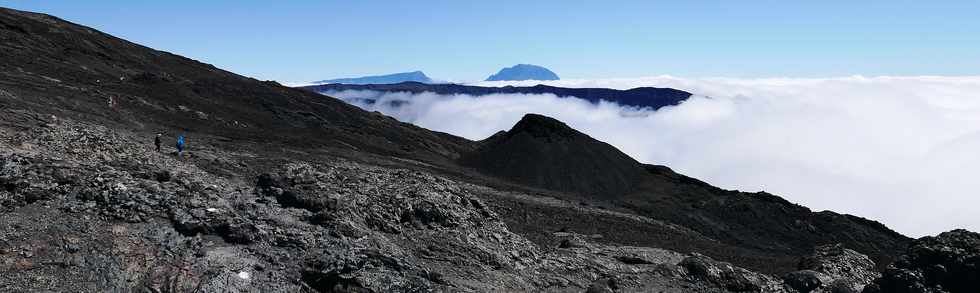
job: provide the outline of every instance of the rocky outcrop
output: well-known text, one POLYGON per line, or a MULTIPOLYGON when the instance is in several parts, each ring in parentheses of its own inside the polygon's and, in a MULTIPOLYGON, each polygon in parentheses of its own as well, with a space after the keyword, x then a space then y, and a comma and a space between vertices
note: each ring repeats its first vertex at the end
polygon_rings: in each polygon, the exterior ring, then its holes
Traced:
POLYGON ((813 253, 800 259, 799 270, 785 274, 782 278, 788 286, 802 293, 812 292, 816 293, 825 292, 841 293, 852 292, 860 292, 868 284, 878 276, 874 262, 867 256, 846 248, 840 244, 817 246, 813 253))
POLYGON ((955 293, 978 292, 980 288, 980 234, 964 230, 954 230, 934 236, 927 236, 914 241, 905 254, 883 272, 881 277, 876 280, 863 291, 866 293, 892 292, 899 293, 955 293))
POLYGON ((753 272, 742 268, 737 267, 725 262, 716 261, 702 255, 696 254, 683 260, 677 265, 687 270, 688 278, 697 281, 705 282, 732 292, 777 292, 785 290, 783 283, 770 276, 753 272))

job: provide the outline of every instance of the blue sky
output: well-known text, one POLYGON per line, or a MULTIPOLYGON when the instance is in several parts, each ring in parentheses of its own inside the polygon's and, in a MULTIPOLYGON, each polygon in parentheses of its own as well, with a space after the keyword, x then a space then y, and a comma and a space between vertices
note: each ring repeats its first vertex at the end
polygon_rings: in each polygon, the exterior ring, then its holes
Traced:
POLYGON ((252 77, 284 81, 307 81, 331 78, 419 70, 435 78, 463 81, 482 79, 501 68, 519 63, 546 65, 564 78, 630 77, 666 74, 689 77, 818 77, 856 75, 976 75, 980 66, 980 1, 479 1, 265 1, 11 1, 4 2, 2 6, 52 14, 144 45, 180 54, 252 77))

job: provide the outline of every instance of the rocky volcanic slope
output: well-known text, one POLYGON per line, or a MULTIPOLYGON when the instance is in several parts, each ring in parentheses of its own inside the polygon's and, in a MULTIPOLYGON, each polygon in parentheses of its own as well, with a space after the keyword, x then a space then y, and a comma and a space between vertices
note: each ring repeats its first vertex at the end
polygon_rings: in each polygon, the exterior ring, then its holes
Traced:
POLYGON ((778 278, 753 272, 699 255, 686 255, 662 249, 603 245, 591 241, 591 236, 567 232, 554 233, 561 241, 545 248, 511 232, 479 195, 488 189, 416 171, 375 167, 342 160, 326 163, 290 162, 251 180, 238 180, 214 175, 195 167, 199 160, 232 160, 245 154, 216 151, 191 152, 182 159, 152 150, 139 136, 94 125, 17 111, 5 113, 0 145, 0 290, 12 292, 30 291, 273 292, 410 292, 433 291, 486 292, 490 291, 603 292, 793 292, 778 278), (10 127, 11 117, 18 121, 41 121, 30 129, 10 127))
MULTIPOLYGON (((960 278, 976 276, 974 235, 962 230, 919 241, 879 279, 872 260, 894 258, 907 240, 878 224, 860 218, 826 212, 814 213, 774 196, 721 190, 658 166, 646 165, 633 193, 599 196, 534 188, 455 166, 456 158, 485 152, 485 145, 401 123, 316 94, 241 77, 192 60, 140 46, 49 16, 0 8, 0 156, 0 292, 70 291, 75 292, 429 292, 853 292, 877 277, 870 289, 913 288, 911 292, 970 292, 960 278), (189 128, 190 150, 182 157, 151 150, 153 132, 189 128), (838 246, 812 246, 839 242, 851 250, 838 246)), ((543 117, 536 117, 517 130, 566 132, 543 117)))
MULTIPOLYGON (((558 97, 573 97, 596 103, 602 101, 611 102, 627 106, 657 109, 662 107, 676 105, 690 97, 692 93, 670 88, 643 87, 626 90, 621 90, 601 88, 568 88, 539 85, 531 87, 517 87, 513 86, 493 87, 470 86, 455 84, 429 84, 414 82, 405 82, 394 84, 326 84, 300 87, 308 90, 329 95, 335 95, 344 91, 406 92, 417 93, 428 92, 445 95, 451 95, 462 94, 474 96, 484 96, 494 94, 552 94, 558 97)), ((364 99, 356 101, 370 104, 378 101, 375 99, 364 99)))
POLYGON ((702 251, 762 271, 774 273, 785 272, 796 265, 796 259, 810 250, 815 245, 843 243, 849 247, 870 255, 882 268, 905 248, 909 239, 877 223, 862 218, 825 211, 816 213, 775 196, 763 193, 744 193, 719 189, 697 180, 675 173, 666 167, 640 164, 610 145, 603 143, 573 129, 561 122, 544 116, 528 114, 509 131, 496 134, 481 142, 478 147, 460 157, 460 163, 488 174, 529 185, 574 194, 565 197, 624 209, 647 217, 688 227, 705 237, 727 244, 730 249, 709 248, 694 240, 678 245, 669 241, 650 239, 645 245, 681 250, 696 246, 702 251))
POLYGON ((234 74, 187 58, 141 46, 94 30, 45 15, 0 8, 0 76, 0 86, 4 86, 5 104, 48 114, 112 124, 116 127, 154 131, 187 130, 192 133, 218 134, 228 140, 268 142, 273 141, 308 147, 333 147, 431 161, 452 157, 467 149, 469 142, 460 138, 423 129, 385 117, 360 110, 341 101, 306 91, 285 87, 273 82, 262 82, 234 74))
POLYGON ((552 246, 539 246, 512 232, 478 194, 505 193, 421 172, 369 166, 338 159, 329 163, 289 162, 251 180, 238 180, 212 174, 196 167, 200 160, 232 162, 246 154, 214 150, 191 152, 182 159, 154 151, 138 136, 96 125, 8 110, 0 136, 0 273, 0 289, 7 291, 69 291, 80 292, 125 291, 182 292, 186 291, 275 292, 505 291, 672 292, 793 292, 810 288, 860 288, 877 273, 868 257, 839 247, 821 248, 801 261, 801 270, 779 278, 753 272, 697 254, 686 255, 662 249, 595 244, 593 236, 567 232, 552 233, 559 240, 552 246))

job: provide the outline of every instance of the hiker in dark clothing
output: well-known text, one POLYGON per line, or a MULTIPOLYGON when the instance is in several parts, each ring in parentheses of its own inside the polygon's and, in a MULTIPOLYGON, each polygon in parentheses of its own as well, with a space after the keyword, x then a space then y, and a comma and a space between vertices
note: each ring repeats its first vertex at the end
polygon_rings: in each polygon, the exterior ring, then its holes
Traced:
POLYGON ((154 143, 155 145, 156 151, 159 152, 161 151, 162 138, 162 134, 158 133, 155 137, 154 143))

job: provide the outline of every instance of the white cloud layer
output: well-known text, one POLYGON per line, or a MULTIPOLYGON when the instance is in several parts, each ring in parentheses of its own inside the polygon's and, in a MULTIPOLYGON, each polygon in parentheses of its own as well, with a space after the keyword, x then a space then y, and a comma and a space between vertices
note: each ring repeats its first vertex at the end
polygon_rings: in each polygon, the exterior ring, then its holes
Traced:
POLYGON ((727 78, 691 79, 662 76, 630 79, 570 80, 547 82, 483 82, 479 85, 532 85, 540 83, 568 87, 604 87, 624 89, 642 86, 671 87, 698 94, 680 105, 653 111, 603 103, 596 105, 581 100, 542 95, 447 96, 431 94, 344 92, 332 94, 371 110, 377 110, 406 122, 472 139, 482 139, 500 130, 507 130, 526 113, 538 113, 554 117, 591 136, 614 145, 640 161, 670 166, 675 170, 724 188, 752 191, 764 190, 819 211, 826 209, 875 219, 902 233, 917 237, 961 227, 980 232, 980 77, 853 77, 818 79, 733 79, 727 78), (352 99, 359 97, 381 98, 382 102, 369 106, 352 99), (412 101, 401 107, 392 107, 390 101, 412 101))

